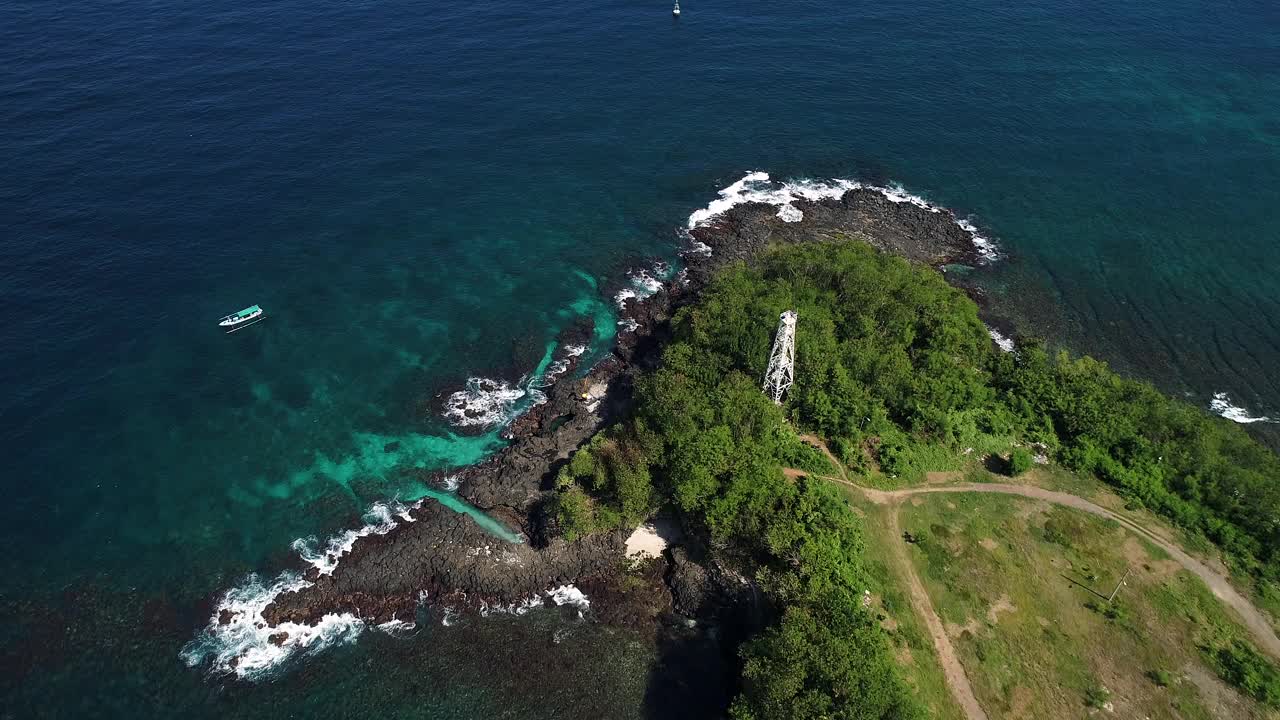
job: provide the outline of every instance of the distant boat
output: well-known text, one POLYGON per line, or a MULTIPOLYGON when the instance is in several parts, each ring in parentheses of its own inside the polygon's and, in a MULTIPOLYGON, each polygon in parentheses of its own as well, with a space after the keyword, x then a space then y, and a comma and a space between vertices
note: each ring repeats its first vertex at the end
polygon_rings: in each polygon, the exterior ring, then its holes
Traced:
POLYGON ((219 326, 226 328, 228 334, 258 322, 264 317, 264 311, 257 305, 253 305, 238 312, 224 317, 219 322, 219 326))
POLYGON ((680 8, 678 0, 675 0, 673 11, 673 15, 678 16, 681 14, 680 8))

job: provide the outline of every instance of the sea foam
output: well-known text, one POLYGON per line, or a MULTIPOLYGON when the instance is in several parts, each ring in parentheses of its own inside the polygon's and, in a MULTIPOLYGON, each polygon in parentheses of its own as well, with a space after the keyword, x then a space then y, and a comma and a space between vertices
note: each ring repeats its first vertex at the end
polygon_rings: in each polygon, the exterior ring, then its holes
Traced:
POLYGON ((620 290, 614 297, 615 303, 620 310, 625 309, 627 301, 634 299, 643 300, 657 293, 662 287, 662 279, 669 275, 671 269, 667 263, 658 260, 651 269, 635 270, 628 274, 628 285, 620 290))
POLYGON ((273 627, 268 625, 262 613, 280 594, 304 589, 312 584, 296 573, 285 571, 270 585, 263 584, 256 575, 251 575, 242 584, 227 591, 217 603, 206 629, 180 651, 181 659, 192 667, 208 663, 213 674, 232 674, 244 680, 261 680, 283 662, 295 656, 313 655, 332 645, 354 641, 365 628, 365 622, 350 613, 327 614, 314 626, 286 622, 273 627), (223 616, 229 621, 221 623, 223 616))
POLYGON ((536 388, 525 385, 523 380, 514 387, 506 381, 486 378, 471 377, 467 379, 464 388, 451 394, 445 402, 443 416, 454 426, 489 428, 503 424, 514 417, 516 402, 528 398, 534 406, 546 400, 536 388))
POLYGON ((482 617, 488 617, 494 614, 507 614, 521 616, 527 613, 531 610, 541 608, 549 601, 558 606, 569 606, 575 608, 578 612, 578 617, 583 618, 590 607, 589 597, 573 584, 565 584, 543 593, 539 596, 534 596, 509 604, 495 604, 481 603, 479 612, 482 617))
MULTIPOLYGON (((314 626, 286 622, 272 627, 261 614, 280 594, 302 590, 314 584, 293 571, 284 571, 269 586, 252 574, 241 584, 230 589, 220 598, 205 629, 181 650, 180 657, 191 667, 207 663, 214 674, 234 674, 242 679, 256 680, 268 675, 272 669, 297 654, 312 654, 334 644, 353 641, 365 628, 365 622, 351 613, 327 614, 314 626)), ((393 501, 375 503, 364 515, 365 526, 333 535, 322 546, 314 537, 296 539, 292 545, 302 559, 317 569, 320 574, 331 574, 359 537, 386 534, 399 525, 396 519, 413 523, 411 511, 421 506, 422 500, 408 505, 393 501)), ((384 623, 379 629, 390 631, 404 628, 384 623)))
MULTIPOLYGON (((190 668, 208 664, 210 673, 254 681, 269 677, 273 671, 292 658, 313 655, 331 646, 355 641, 368 626, 365 620, 351 613, 326 613, 315 626, 286 622, 271 626, 262 613, 281 594, 303 590, 314 585, 295 570, 281 572, 269 585, 254 573, 220 596, 204 629, 180 651, 179 656, 190 668)), ((374 503, 364 515, 365 525, 358 529, 344 531, 329 538, 322 547, 314 538, 297 539, 292 546, 303 559, 323 574, 331 574, 359 537, 386 534, 399 525, 396 519, 414 523, 411 511, 421 506, 422 501, 407 505, 394 501, 374 503)), ((481 605, 480 615, 485 616, 495 613, 522 615, 551 601, 555 604, 575 607, 582 618, 590 605, 589 598, 571 583, 509 605, 481 605)), ((390 634, 405 634, 415 629, 414 622, 393 619, 375 626, 377 630, 390 634)), ((450 626, 457 613, 446 607, 442 623, 450 626)), ((519 566, 519 557, 500 548, 515 560, 506 563, 519 566)), ((420 604, 428 600, 424 589, 417 597, 420 604)), ((492 549, 486 546, 472 551, 492 554, 492 549)))
MULTIPOLYGON (((633 270, 628 275, 628 285, 624 287, 614 295, 615 304, 619 310, 626 311, 627 303, 632 300, 642 301, 654 295, 663 287, 663 282, 672 276, 672 267, 664 261, 656 261, 650 269, 633 270)), ((639 328, 639 324, 634 318, 624 317, 616 322, 622 332, 633 332, 639 328)))
POLYGON ((421 501, 408 505, 393 501, 376 503, 362 516, 366 524, 358 529, 344 531, 329 538, 322 547, 315 537, 299 538, 292 543, 292 547, 302 559, 314 567, 323 575, 330 575, 337 566, 341 556, 350 551, 357 539, 370 535, 384 535, 399 525, 393 517, 398 517, 407 522, 414 522, 410 512, 422 505, 421 501))
MULTIPOLYGON (((911 204, 933 213, 948 213, 955 223, 969 234, 980 259, 990 262, 999 258, 998 247, 991 239, 981 234, 971 219, 955 217, 950 211, 932 204, 920 196, 908 192, 899 185, 878 186, 845 179, 818 181, 805 179, 788 182, 773 181, 767 172, 751 172, 738 181, 719 191, 719 197, 705 207, 694 212, 688 217, 687 228, 692 229, 706 224, 736 206, 745 203, 763 203, 778 207, 777 216, 786 223, 803 221, 803 212, 792 204, 799 199, 813 201, 841 198, 848 190, 867 189, 878 192, 892 202, 911 204)), ((692 251, 701 252, 706 245, 698 242, 692 251)))
POLYGON ((1210 410, 1215 413, 1225 418, 1241 424, 1247 424, 1261 422, 1276 422, 1269 417, 1252 415, 1243 408, 1233 405, 1227 393, 1219 392, 1214 394, 1210 402, 1210 410))
POLYGON ((1014 340, 1004 335, 996 329, 991 327, 987 327, 988 334, 1000 350, 1004 352, 1014 352, 1016 345, 1014 340))

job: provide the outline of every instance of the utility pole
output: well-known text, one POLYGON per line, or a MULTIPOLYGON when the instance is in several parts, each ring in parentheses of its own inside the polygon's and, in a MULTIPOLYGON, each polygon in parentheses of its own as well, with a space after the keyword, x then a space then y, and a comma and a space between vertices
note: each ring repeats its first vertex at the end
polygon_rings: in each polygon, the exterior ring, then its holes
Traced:
POLYGON ((1124 584, 1131 572, 1131 567, 1127 567, 1125 573, 1111 594, 1107 599, 1109 604, 1114 598, 1119 590, 1124 584))

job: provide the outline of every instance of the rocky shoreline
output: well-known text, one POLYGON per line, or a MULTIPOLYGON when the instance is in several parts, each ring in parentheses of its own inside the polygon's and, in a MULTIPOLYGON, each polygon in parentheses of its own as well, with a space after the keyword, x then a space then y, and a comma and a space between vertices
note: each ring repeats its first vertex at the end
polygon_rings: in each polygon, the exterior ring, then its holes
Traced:
POLYGON ((951 212, 892 196, 880 189, 855 187, 836 197, 795 200, 787 204, 742 203, 689 229, 683 270, 649 297, 623 302, 618 340, 611 355, 576 378, 577 354, 558 358, 565 365, 556 381, 544 389, 546 400, 513 421, 504 433, 511 444, 481 464, 424 478, 437 486, 453 487, 458 496, 520 530, 525 543, 509 543, 484 531, 469 518, 427 498, 390 531, 358 537, 325 574, 313 567, 306 575, 306 586, 280 593, 261 613, 271 629, 285 623, 311 627, 333 614, 348 614, 372 624, 411 620, 422 603, 459 609, 514 605, 545 596, 553 588, 575 583, 590 590, 597 620, 635 626, 665 616, 724 620, 751 584, 709 557, 692 534, 686 546, 669 548, 643 576, 645 592, 617 592, 624 561, 626 533, 618 531, 565 542, 546 509, 558 468, 597 431, 624 417, 630 409, 634 378, 657 363, 673 311, 695 299, 718 269, 735 262, 747 262, 771 245, 856 237, 886 252, 938 268, 952 264, 981 265, 984 256, 973 235, 951 212))

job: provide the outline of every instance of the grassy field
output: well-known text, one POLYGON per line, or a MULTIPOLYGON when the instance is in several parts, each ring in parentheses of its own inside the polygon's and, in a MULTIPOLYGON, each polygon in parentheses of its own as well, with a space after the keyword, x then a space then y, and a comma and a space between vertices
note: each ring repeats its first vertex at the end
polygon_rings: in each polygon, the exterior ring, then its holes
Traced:
POLYGON ((895 571, 888 559, 887 543, 894 540, 887 535, 883 514, 886 508, 867 503, 857 491, 844 487, 855 511, 865 519, 866 563, 872 581, 871 600, 895 648, 895 657, 904 676, 927 711, 927 717, 938 720, 964 720, 964 714, 948 690, 931 641, 923 624, 913 611, 905 589, 906 583, 895 571))
POLYGON ((1126 514, 1143 526, 1154 529, 1161 528, 1164 535, 1174 540, 1189 553, 1212 563, 1221 563, 1227 567, 1234 584, 1253 599, 1256 605, 1267 612, 1273 628, 1280 634, 1280 586, 1260 581, 1243 571, 1201 534, 1170 526, 1167 520, 1117 495, 1113 489, 1096 479, 1082 477, 1056 465, 1036 466, 1030 471, 1014 478, 999 471, 994 472, 973 454, 966 455, 939 451, 927 455, 917 463, 918 471, 897 477, 890 477, 874 470, 858 477, 858 482, 880 490, 895 490, 936 483, 966 482, 976 483, 993 482, 1025 484, 1070 494, 1087 499, 1116 512, 1126 514))
MULTIPOLYGON (((1217 648, 1245 635, 1199 580, 1184 571, 1159 550, 1111 522, 1079 512, 1019 498, 957 494, 910 498, 899 507, 901 527, 917 539, 908 552, 955 646, 979 700, 991 717, 1063 718, 1105 716, 1128 718, 1270 718, 1280 716, 1224 685, 1206 662, 1205 648, 1217 648), (1104 601, 1128 568, 1133 571, 1114 604, 1104 601)), ((920 666, 929 641, 913 623, 903 621, 910 607, 888 587, 889 568, 880 595, 914 664, 910 671, 924 700, 937 703, 937 717, 957 717, 942 698, 941 673, 920 666)), ((904 541, 876 536, 874 515, 891 509, 859 506, 868 516, 869 557, 877 557, 875 543, 904 541)))

